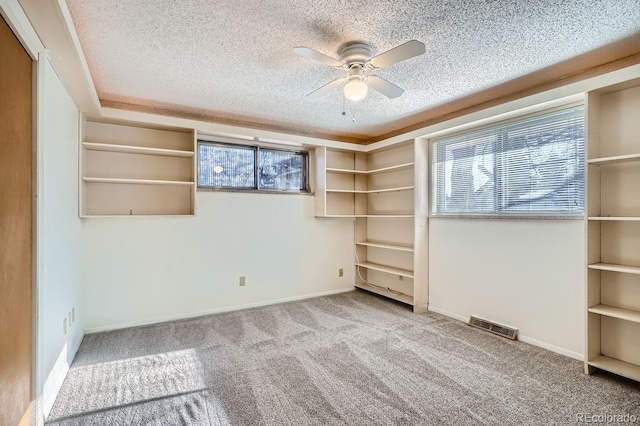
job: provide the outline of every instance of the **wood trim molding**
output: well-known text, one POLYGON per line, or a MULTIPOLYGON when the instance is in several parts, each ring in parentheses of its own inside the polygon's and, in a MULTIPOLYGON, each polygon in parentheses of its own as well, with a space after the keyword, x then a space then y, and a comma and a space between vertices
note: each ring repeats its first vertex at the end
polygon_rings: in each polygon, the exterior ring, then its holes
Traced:
POLYGON ((399 122, 400 127, 395 130, 378 136, 367 141, 368 144, 387 139, 494 106, 553 89, 635 65, 640 63, 640 33, 609 45, 592 51, 579 56, 496 86, 408 117, 399 122))

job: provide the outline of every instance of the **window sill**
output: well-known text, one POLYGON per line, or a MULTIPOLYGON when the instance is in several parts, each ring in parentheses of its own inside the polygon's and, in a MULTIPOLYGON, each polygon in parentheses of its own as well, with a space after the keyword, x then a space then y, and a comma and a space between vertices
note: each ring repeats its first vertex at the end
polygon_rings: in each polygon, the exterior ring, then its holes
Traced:
POLYGON ((450 214, 445 215, 439 214, 430 214, 429 219, 486 219, 502 220, 506 219, 525 220, 585 220, 585 215, 550 215, 546 216, 534 215, 483 215, 479 214, 475 215, 469 214, 450 214))
POLYGON ((222 188, 202 187, 197 187, 197 192, 221 192, 238 193, 261 194, 269 194, 292 195, 296 195, 313 196, 315 193, 308 191, 289 191, 267 190, 245 189, 222 188))

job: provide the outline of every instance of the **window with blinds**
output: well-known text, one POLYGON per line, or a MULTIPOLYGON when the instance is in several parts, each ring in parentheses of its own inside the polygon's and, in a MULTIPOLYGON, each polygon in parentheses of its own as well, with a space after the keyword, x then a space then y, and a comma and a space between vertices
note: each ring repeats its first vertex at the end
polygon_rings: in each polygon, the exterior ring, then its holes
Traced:
POLYGON ((276 149, 198 141, 198 188, 246 190, 290 192, 308 192, 308 156, 306 152, 282 150, 276 149))
POLYGON ((585 143, 584 106, 578 106, 538 115, 436 140, 433 145, 433 191, 432 210, 436 215, 577 216, 582 215, 584 210, 584 181, 585 143))

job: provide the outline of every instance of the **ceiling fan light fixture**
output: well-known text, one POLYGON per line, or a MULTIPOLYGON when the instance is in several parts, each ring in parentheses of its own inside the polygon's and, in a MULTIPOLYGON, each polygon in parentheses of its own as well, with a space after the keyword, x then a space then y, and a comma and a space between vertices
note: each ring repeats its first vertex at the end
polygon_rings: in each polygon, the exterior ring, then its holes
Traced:
POLYGON ((359 101, 366 97, 368 89, 368 86, 360 79, 350 79, 344 87, 344 95, 346 99, 350 101, 355 102, 359 101))

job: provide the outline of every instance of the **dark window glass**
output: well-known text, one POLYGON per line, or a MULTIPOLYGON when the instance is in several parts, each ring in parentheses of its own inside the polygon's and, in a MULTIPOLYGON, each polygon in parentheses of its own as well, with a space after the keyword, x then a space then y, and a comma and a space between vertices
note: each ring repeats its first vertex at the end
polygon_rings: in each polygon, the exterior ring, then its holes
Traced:
POLYGON ((198 148, 198 157, 199 167, 198 186, 208 188, 260 190, 271 191, 304 192, 308 190, 308 153, 273 149, 199 141, 198 148))

